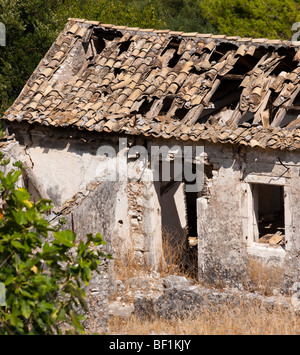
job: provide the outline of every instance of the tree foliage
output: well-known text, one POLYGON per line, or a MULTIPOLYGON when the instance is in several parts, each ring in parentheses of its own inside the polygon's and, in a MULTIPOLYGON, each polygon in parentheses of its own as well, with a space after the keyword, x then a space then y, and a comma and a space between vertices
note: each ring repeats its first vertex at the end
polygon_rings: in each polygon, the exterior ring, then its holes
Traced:
POLYGON ((31 201, 28 191, 24 188, 17 188, 16 184, 22 172, 19 164, 15 164, 16 169, 11 170, 7 175, 0 171, 0 191, 2 195, 2 208, 0 216, 0 284, 5 286, 6 291, 5 304, 0 304, 0 334, 58 334, 62 332, 61 324, 68 325, 71 331, 77 333, 85 333, 81 322, 84 318, 79 309, 86 309, 84 286, 88 284, 92 276, 92 271, 97 271, 101 257, 110 257, 97 248, 104 242, 100 234, 88 234, 85 242, 75 243, 76 235, 70 230, 53 229, 43 216, 51 207, 51 201, 43 199, 35 203, 31 201))
POLYGON ((215 25, 222 34, 239 36, 244 37, 267 38, 271 38, 291 40, 292 34, 292 24, 300 20, 300 16, 299 11, 300 7, 299 0, 251 0, 247 1, 237 0, 206 0, 199 3, 201 9, 204 16, 215 25))
POLYGON ((44 1, 40 0, 0 0, 0 22, 4 23, 6 27, 6 47, 0 47, 0 114, 14 101, 24 85, 26 81, 32 73, 39 62, 58 34, 61 28, 61 19, 55 8, 59 5, 59 0, 55 0, 48 2, 46 7, 44 1))
POLYGON ((6 47, 0 47, 0 116, 15 100, 27 80, 70 17, 98 20, 103 23, 110 23, 135 27, 161 29, 166 28, 179 31, 233 35, 255 37, 277 38, 290 40, 293 34, 292 24, 300 20, 299 10, 300 6, 300 0, 250 0, 246 2, 238 0, 81 0, 0 0, 0 22, 5 23, 7 36, 6 47))
POLYGON ((122 25, 156 28, 163 27, 163 22, 157 16, 156 10, 151 1, 147 1, 142 8, 132 5, 121 0, 53 0, 49 1, 41 0, 0 0, 0 22, 4 23, 6 27, 6 47, 0 47, 0 116, 11 105, 18 95, 26 82, 55 39, 64 27, 69 17, 83 18, 101 21, 103 23, 113 23, 122 25))
POLYGON ((103 23, 109 23, 128 26, 146 28, 158 28, 162 27, 164 23, 158 16, 157 8, 152 0, 146 0, 139 3, 134 3, 133 1, 123 0, 66 0, 61 2, 61 12, 64 22, 70 17, 84 18, 99 21, 103 23))
MULTIPOLYGON (((164 24, 164 28, 166 28, 177 31, 191 32, 208 33, 217 33, 218 29, 212 25, 211 21, 207 20, 203 15, 202 10, 199 5, 199 1, 191 0, 153 0, 153 5, 157 12, 159 18, 163 20, 164 24)), ((133 0, 129 1, 134 3, 138 6, 145 6, 146 0, 133 0)))

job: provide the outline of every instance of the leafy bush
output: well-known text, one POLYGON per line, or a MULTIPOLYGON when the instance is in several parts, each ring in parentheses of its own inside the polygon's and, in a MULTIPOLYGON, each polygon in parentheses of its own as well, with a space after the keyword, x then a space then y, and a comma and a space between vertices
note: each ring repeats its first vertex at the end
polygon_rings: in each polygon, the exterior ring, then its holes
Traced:
MULTIPOLYGON (((100 234, 88 234, 85 242, 75 243, 76 236, 72 231, 59 228, 52 228, 43 216, 51 207, 51 201, 43 199, 35 203, 30 200, 30 195, 26 189, 15 187, 22 172, 20 163, 15 163, 15 168, 6 174, 0 171, 0 191, 2 195, 2 207, 0 215, 0 282, 4 284, 6 289, 6 305, 0 308, 0 334, 62 334, 62 324, 74 333, 85 333, 81 322, 84 318, 79 309, 86 310, 84 286, 88 284, 94 270, 98 271, 101 257, 110 257, 99 250, 99 246, 105 243, 100 234)), ((9 162, 2 159, 2 165, 9 162)))

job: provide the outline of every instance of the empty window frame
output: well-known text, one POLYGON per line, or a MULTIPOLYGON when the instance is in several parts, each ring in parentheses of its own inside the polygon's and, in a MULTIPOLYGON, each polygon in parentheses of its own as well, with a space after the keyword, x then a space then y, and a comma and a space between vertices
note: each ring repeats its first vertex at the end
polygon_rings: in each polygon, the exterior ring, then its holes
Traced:
POLYGON ((284 190, 284 186, 280 185, 272 185, 268 184, 252 183, 251 186, 253 202, 253 211, 252 215, 253 221, 253 242, 264 243, 269 245, 285 247, 285 221, 284 190))

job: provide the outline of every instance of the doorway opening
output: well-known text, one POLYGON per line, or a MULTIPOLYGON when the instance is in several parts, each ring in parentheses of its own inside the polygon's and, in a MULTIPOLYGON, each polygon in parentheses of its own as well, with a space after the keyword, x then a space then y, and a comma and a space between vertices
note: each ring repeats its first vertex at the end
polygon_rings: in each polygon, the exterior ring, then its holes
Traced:
POLYGON ((169 181, 160 180, 160 201, 162 229, 162 238, 165 262, 169 265, 176 266, 178 272, 187 274, 191 277, 197 278, 198 272, 197 224, 197 204, 198 192, 189 192, 187 188, 188 184, 185 180, 181 181, 177 181, 174 177, 174 168, 172 163, 171 166, 170 173, 171 177, 169 181))

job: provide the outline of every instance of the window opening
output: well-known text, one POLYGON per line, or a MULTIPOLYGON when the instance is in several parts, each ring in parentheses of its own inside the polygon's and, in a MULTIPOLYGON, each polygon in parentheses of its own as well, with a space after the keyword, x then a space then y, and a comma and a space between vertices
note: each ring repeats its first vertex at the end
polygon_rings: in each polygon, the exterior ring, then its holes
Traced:
POLYGON ((252 184, 253 204, 253 215, 254 237, 254 241, 261 243, 266 243, 274 246, 278 245, 284 248, 285 242, 285 231, 284 208, 284 187, 279 185, 256 184, 252 184))

